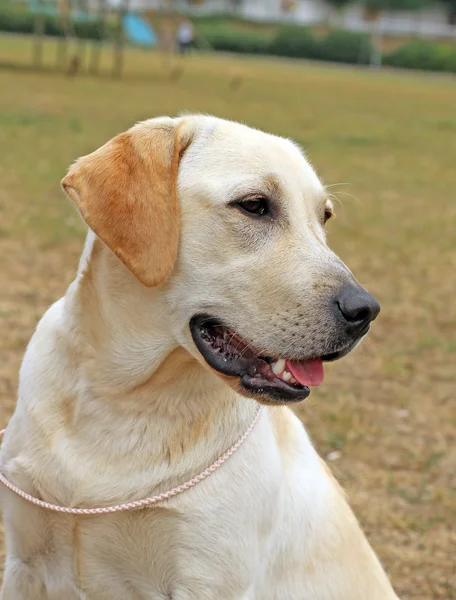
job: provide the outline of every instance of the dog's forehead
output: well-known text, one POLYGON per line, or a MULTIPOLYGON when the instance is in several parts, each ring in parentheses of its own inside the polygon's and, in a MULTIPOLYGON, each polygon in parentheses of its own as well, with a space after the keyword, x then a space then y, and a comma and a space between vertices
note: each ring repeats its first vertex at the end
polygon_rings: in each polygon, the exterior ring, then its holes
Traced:
POLYGON ((290 140, 253 129, 241 124, 218 120, 214 120, 204 124, 194 144, 190 147, 189 158, 186 165, 187 175, 192 179, 198 177, 200 185, 205 184, 213 191, 220 186, 229 194, 229 188, 235 189, 250 188, 260 191, 263 186, 266 190, 273 182, 279 187, 281 192, 289 196, 299 197, 304 196, 321 198, 324 193, 324 189, 318 177, 299 147, 290 140), (203 177, 201 177, 201 165, 204 165, 203 177))

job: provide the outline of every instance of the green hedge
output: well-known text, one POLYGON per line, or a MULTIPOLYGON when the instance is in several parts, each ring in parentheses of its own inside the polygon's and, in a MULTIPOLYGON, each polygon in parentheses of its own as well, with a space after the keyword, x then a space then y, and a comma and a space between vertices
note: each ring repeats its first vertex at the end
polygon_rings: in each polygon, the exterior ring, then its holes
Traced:
POLYGON ((214 49, 219 51, 245 53, 250 54, 268 54, 269 39, 265 39, 263 34, 252 31, 244 31, 232 29, 228 25, 213 23, 215 24, 206 24, 197 26, 197 30, 211 46, 214 49))
POLYGON ((280 28, 273 39, 268 45, 268 53, 279 56, 306 58, 319 58, 319 44, 312 31, 307 28, 292 26, 280 28))
MULTIPOLYGON (((368 34, 343 30, 333 30, 323 37, 317 37, 310 28, 294 26, 279 27, 273 37, 267 37, 259 30, 252 29, 236 30, 228 25, 204 23, 202 32, 205 38, 215 50, 256 54, 263 54, 356 64, 368 64, 372 49, 368 34)), ((449 44, 434 43, 416 39, 383 56, 383 64, 396 67, 436 71, 456 72, 456 47, 449 44)))
POLYGON ((384 56, 384 64, 396 67, 434 71, 440 71, 456 73, 456 47, 454 46, 428 42, 421 40, 414 40, 398 48, 392 52, 384 56))
POLYGON ((345 63, 362 64, 368 64, 371 51, 371 44, 368 35, 361 33, 344 30, 333 30, 320 40, 318 46, 319 53, 317 57, 322 60, 345 63))
MULTIPOLYGON (((8 10, 10 11, 0 12, 0 31, 27 34, 34 33, 35 15, 22 11, 8 10)), ((72 27, 72 34, 78 37, 97 40, 102 39, 100 23, 96 21, 85 22, 74 23, 72 27)), ((46 15, 43 17, 44 21, 44 35, 60 37, 64 35, 61 25, 56 17, 46 15)))
POLYGON ((341 30, 332 31, 322 38, 316 37, 312 30, 308 28, 293 26, 280 27, 272 38, 266 36, 259 31, 251 30, 235 30, 225 25, 199 25, 198 30, 215 50, 236 52, 269 54, 278 56, 302 58, 350 63, 367 63, 370 55, 370 42, 366 34, 341 30))

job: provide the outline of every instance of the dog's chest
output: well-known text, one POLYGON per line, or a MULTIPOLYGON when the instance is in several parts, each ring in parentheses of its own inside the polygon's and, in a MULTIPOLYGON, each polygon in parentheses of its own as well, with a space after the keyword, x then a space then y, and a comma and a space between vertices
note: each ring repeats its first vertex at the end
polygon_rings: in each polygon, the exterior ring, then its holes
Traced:
POLYGON ((166 599, 181 600, 219 598, 226 600, 242 598, 257 577, 263 554, 268 545, 276 516, 275 502, 262 503, 257 496, 257 506, 250 499, 239 496, 237 505, 232 505, 232 498, 221 498, 200 508, 187 506, 182 512, 176 509, 154 508, 132 513, 125 513, 110 517, 82 520, 72 532, 74 553, 74 572, 79 588, 85 592, 87 600, 139 600, 166 599))

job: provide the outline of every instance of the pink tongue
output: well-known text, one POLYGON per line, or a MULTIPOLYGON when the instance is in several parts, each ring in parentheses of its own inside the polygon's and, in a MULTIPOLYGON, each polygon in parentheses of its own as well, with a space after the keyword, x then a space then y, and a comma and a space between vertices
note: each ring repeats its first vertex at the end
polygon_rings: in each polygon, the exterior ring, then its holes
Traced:
POLYGON ((286 368, 299 383, 304 386, 319 386, 323 382, 324 376, 324 370, 322 360, 318 358, 308 360, 294 361, 286 360, 286 368))

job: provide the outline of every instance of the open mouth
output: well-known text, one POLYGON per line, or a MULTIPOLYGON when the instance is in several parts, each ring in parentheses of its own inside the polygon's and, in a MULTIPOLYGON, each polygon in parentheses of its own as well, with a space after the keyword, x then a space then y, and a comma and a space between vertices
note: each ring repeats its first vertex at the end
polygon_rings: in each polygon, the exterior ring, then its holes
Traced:
POLYGON ((283 357, 274 357, 260 353, 234 332, 222 324, 218 320, 205 315, 201 315, 191 318, 190 327, 194 342, 208 365, 217 371, 225 375, 239 378, 241 384, 250 394, 267 398, 270 401, 302 401, 309 395, 311 386, 317 386, 322 383, 324 376, 323 361, 333 361, 348 353, 351 348, 345 347, 335 352, 319 357, 312 357, 295 360, 283 357))

